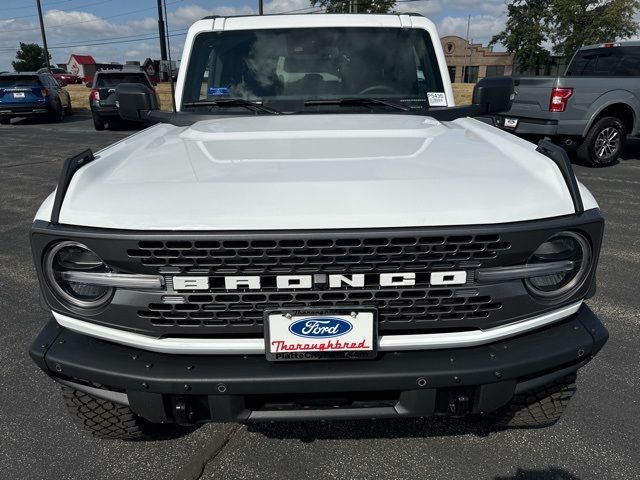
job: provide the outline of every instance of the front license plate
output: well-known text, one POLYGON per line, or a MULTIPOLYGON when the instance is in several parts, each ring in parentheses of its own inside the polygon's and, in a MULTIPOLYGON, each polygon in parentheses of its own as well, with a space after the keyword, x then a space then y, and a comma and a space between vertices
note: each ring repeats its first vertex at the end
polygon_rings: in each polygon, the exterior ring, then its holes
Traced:
POLYGON ((516 128, 518 124, 518 119, 506 118, 504 120, 504 127, 507 128, 516 128))
POLYGON ((23 92, 14 92, 13 95, 14 98, 25 98, 25 93, 23 92))
POLYGON ((343 359, 366 359, 375 357, 375 311, 341 311, 287 311, 267 312, 265 320, 265 349, 267 360, 275 361, 343 359))

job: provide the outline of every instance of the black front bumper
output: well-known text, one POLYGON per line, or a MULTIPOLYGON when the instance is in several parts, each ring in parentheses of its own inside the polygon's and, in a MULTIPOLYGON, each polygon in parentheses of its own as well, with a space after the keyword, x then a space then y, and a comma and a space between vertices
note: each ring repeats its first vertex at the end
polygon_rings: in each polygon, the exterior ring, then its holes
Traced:
POLYGON ((140 350, 99 340, 75 333, 50 320, 32 345, 30 353, 35 362, 46 372, 58 380, 106 398, 120 397, 139 415, 155 422, 193 423, 207 421, 244 421, 388 417, 393 416, 426 416, 436 414, 460 414, 492 411, 507 403, 516 394, 532 389, 575 371, 586 363, 602 348, 608 337, 607 330, 589 308, 583 305, 577 313, 562 321, 533 332, 492 344, 467 348, 393 352, 380 352, 376 360, 318 361, 271 363, 262 356, 173 355, 140 350))

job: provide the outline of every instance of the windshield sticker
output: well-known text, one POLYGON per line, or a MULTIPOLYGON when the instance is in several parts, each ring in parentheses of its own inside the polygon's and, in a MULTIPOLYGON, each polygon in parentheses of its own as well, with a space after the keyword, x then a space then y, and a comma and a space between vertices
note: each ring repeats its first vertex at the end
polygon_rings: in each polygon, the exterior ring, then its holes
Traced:
POLYGON ((229 89, 226 87, 209 87, 208 90, 208 95, 211 96, 225 96, 229 95, 229 89))
POLYGON ((428 92, 427 95, 428 101, 430 106, 447 106, 447 103, 445 95, 443 92, 428 92))

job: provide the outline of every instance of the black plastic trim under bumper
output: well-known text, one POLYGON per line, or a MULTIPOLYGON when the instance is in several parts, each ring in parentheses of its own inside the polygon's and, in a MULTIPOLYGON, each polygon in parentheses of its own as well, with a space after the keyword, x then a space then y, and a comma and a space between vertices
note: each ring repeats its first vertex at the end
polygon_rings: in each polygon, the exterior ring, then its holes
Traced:
POLYGON ((583 305, 578 312, 567 319, 537 331, 488 345, 467 348, 380 353, 377 360, 318 361, 271 363, 262 356, 173 355, 145 351, 84 336, 61 327, 53 320, 49 321, 31 347, 30 354, 36 363, 50 375, 79 385, 96 386, 126 393, 133 411, 152 421, 187 423, 198 421, 249 421, 379 417, 392 416, 425 416, 443 412, 438 407, 440 393, 468 395, 471 403, 465 413, 491 411, 507 403, 513 395, 531 389, 577 370, 600 350, 608 338, 607 330, 587 306, 583 305), (376 391, 397 393, 397 403, 392 406, 334 409, 266 410, 248 408, 252 398, 258 396, 306 396, 376 391), (175 413, 176 405, 190 405, 193 415, 186 420, 175 413))
POLYGON ((517 115, 487 115, 475 118, 488 124, 509 132, 517 134, 530 135, 542 135, 555 136, 558 134, 559 122, 555 119, 544 119, 516 116, 517 115), (518 124, 515 128, 505 127, 504 122, 505 118, 518 119, 518 124))

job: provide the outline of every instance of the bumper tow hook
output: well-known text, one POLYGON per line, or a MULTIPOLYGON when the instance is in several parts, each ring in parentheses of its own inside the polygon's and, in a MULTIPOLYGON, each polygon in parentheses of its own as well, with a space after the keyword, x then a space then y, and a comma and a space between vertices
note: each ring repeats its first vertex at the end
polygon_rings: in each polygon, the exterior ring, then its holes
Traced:
POLYGON ((452 395, 449 399, 448 407, 450 415, 454 417, 460 417, 466 415, 469 411, 469 396, 461 394, 459 395, 452 395))

